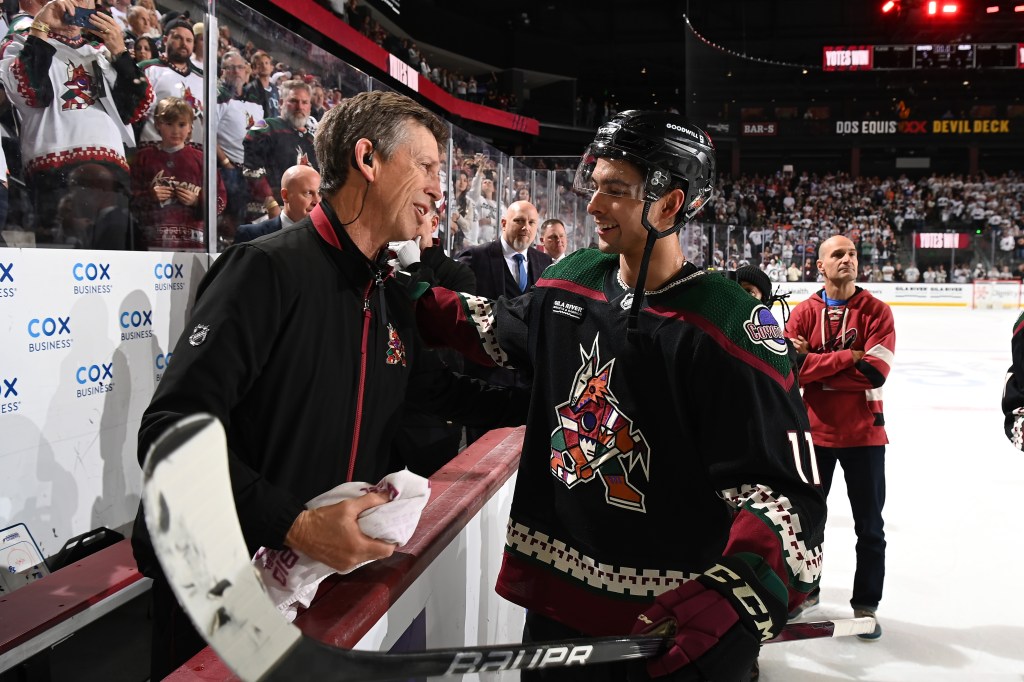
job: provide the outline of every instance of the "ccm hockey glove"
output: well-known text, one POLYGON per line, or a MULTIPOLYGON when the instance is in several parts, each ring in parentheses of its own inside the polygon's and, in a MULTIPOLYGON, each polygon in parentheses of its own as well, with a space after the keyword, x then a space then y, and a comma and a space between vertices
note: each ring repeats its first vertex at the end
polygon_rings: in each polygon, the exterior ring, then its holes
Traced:
POLYGON ((786 622, 786 589, 782 582, 761 557, 746 552, 722 559, 698 578, 658 597, 652 606, 639 616, 632 634, 644 634, 669 628, 665 634, 674 636, 674 642, 666 653, 646 662, 646 672, 651 677, 668 676, 678 682, 706 680, 729 682, 748 679, 761 642, 774 636, 786 622))

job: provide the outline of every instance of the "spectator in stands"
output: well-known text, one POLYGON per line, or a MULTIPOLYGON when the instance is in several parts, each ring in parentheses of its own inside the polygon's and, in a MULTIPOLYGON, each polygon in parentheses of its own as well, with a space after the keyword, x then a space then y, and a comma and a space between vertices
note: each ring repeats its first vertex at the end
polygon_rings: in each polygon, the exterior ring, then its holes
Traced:
POLYGON ((796 261, 792 261, 786 272, 786 278, 788 282, 796 282, 801 280, 802 272, 796 261))
POLYGON ((198 22, 193 25, 194 38, 193 51, 191 57, 192 64, 199 69, 204 69, 204 40, 205 26, 203 22, 198 22))
POLYGON ((919 279, 921 274, 915 263, 911 262, 905 270, 905 275, 904 275, 906 283, 916 283, 919 279))
POLYGON ((146 34, 149 29, 149 11, 142 7, 133 5, 128 8, 125 17, 125 21, 126 27, 124 31, 125 38, 136 41, 141 37, 146 34))
POLYGON ((552 262, 558 262, 566 255, 568 243, 565 225, 560 219, 552 218, 544 221, 541 225, 540 233, 541 235, 541 243, 546 254, 552 258, 552 262))
POLYGON ((157 11, 154 0, 137 0, 137 6, 142 7, 148 10, 149 22, 149 29, 146 34, 157 39, 164 33, 161 29, 162 25, 159 12, 157 11))
POLYGON ((1000 250, 1004 255, 1008 254, 1014 250, 1016 242, 1013 232, 1006 230, 1002 232, 999 241, 999 246, 1000 250))
POLYGON ((131 6, 131 0, 109 0, 106 4, 111 14, 118 23, 122 31, 126 31, 129 27, 127 21, 127 12, 131 6))
POLYGON ((250 59, 252 70, 252 80, 244 86, 243 99, 260 104, 264 112, 264 119, 278 116, 280 112, 280 98, 278 90, 270 80, 274 70, 273 61, 269 54, 261 50, 257 50, 250 59))
POLYGON ((19 11, 12 15, 7 34, 3 37, 3 41, 0 45, 0 57, 5 56, 3 50, 15 36, 26 36, 29 32, 30 25, 35 17, 42 8, 46 4, 46 0, 19 0, 18 5, 19 11))
MULTIPOLYGON (((193 105, 180 98, 169 97, 161 100, 156 107, 154 117, 161 142, 159 146, 149 145, 142 147, 136 155, 131 171, 133 201, 132 208, 140 229, 142 247, 151 250, 186 251, 202 251, 206 249, 203 197, 204 175, 203 152, 189 144, 192 132, 194 113, 193 105)), ((225 187, 217 175, 217 214, 223 211, 226 200, 225 187)))
POLYGON ((269 118, 249 129, 243 142, 245 174, 250 184, 250 215, 258 214, 268 199, 281 203, 280 180, 285 170, 294 165, 307 165, 319 170, 313 139, 313 131, 307 126, 310 122, 310 86, 303 81, 289 80, 282 83, 280 87, 282 100, 281 116, 269 118))
POLYGON ((133 57, 137 64, 150 61, 158 57, 159 51, 157 40, 145 35, 136 39, 133 50, 133 57))
POLYGON ((471 230, 470 220, 467 214, 471 211, 467 197, 469 186, 469 174, 461 168, 456 171, 456 178, 454 186, 454 201, 450 202, 449 215, 450 247, 450 253, 460 253, 466 245, 466 236, 471 230))
POLYGON ((242 243, 290 227, 310 214, 320 199, 320 175, 315 169, 305 165, 296 165, 287 169, 280 180, 283 209, 278 216, 259 222, 241 226, 237 232, 234 243, 242 243))
POLYGON ((324 87, 318 83, 314 83, 311 87, 311 101, 310 116, 314 119, 318 121, 323 118, 326 111, 326 96, 324 87))
MULTIPOLYGON (((7 46, 0 62, 0 80, 10 101, 21 116, 21 151, 24 174, 29 186, 36 217, 37 241, 57 244, 64 241, 57 218, 59 199, 67 191, 70 174, 81 164, 94 164, 107 169, 114 180, 116 191, 125 203, 129 197, 129 173, 124 148, 135 144, 130 124, 141 118, 153 97, 149 82, 126 50, 122 31, 112 16, 96 13, 89 20, 102 45, 85 39, 80 27, 62 22, 67 6, 64 2, 49 2, 35 16, 24 42, 14 41, 7 46)), ((87 239, 83 247, 93 247, 87 239)), ((126 224, 120 232, 128 233, 126 224)))
POLYGON ((249 200, 249 184, 243 175, 244 161, 244 151, 243 142, 248 130, 263 118, 263 109, 259 104, 243 100, 242 94, 244 86, 248 79, 249 65, 237 51, 229 50, 221 59, 221 76, 218 86, 217 114, 218 118, 217 139, 217 159, 219 171, 227 191, 228 201, 217 233, 229 241, 233 239, 238 226, 246 222, 249 200))
POLYGON ((369 18, 369 14, 368 9, 362 6, 358 0, 347 0, 346 8, 346 17, 351 27, 358 31, 363 31, 369 18))
POLYGON ((191 60, 194 42, 193 26, 186 20, 175 20, 168 23, 162 40, 164 52, 162 57, 140 64, 153 87, 155 101, 149 111, 140 135, 140 143, 160 141, 154 118, 156 103, 168 97, 176 97, 185 101, 193 108, 194 116, 191 143, 202 149, 203 142, 204 98, 203 71, 194 65, 191 60))
POLYGON ((471 186, 467 196, 467 201, 471 205, 473 218, 467 240, 470 245, 483 244, 494 241, 496 234, 496 225, 498 218, 498 204, 496 198, 495 172, 487 166, 488 160, 481 154, 477 154, 471 167, 475 174, 471 181, 471 186))

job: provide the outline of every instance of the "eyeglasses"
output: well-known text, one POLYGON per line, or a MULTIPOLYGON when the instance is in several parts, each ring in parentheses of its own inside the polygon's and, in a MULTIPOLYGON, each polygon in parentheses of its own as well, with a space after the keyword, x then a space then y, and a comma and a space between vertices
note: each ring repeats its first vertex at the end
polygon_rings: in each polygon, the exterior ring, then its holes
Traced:
POLYGON ((226 71, 244 71, 247 67, 244 65, 225 65, 221 68, 226 71))

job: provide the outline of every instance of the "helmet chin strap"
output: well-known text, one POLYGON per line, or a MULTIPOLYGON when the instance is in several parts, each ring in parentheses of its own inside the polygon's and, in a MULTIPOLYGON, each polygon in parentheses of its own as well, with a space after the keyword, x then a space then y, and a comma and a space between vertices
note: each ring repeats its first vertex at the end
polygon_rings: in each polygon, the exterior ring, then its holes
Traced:
POLYGON ((649 213, 653 202, 648 200, 644 202, 641 220, 642 224, 647 231, 647 237, 634 290, 627 322, 627 339, 638 342, 643 338, 638 329, 638 316, 645 291, 645 283, 650 260, 655 245, 658 239, 676 234, 686 222, 681 221, 668 230, 660 231, 649 222, 649 213))

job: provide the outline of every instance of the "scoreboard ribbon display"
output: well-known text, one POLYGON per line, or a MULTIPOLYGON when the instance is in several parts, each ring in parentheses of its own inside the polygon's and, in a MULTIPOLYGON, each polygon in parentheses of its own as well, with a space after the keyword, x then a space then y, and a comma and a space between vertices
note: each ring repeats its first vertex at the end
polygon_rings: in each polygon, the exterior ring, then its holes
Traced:
POLYGON ((1007 69, 1024 68, 1024 43, 955 43, 947 44, 824 46, 822 67, 824 71, 882 70, 919 70, 942 69, 958 70, 973 69, 1007 69))

